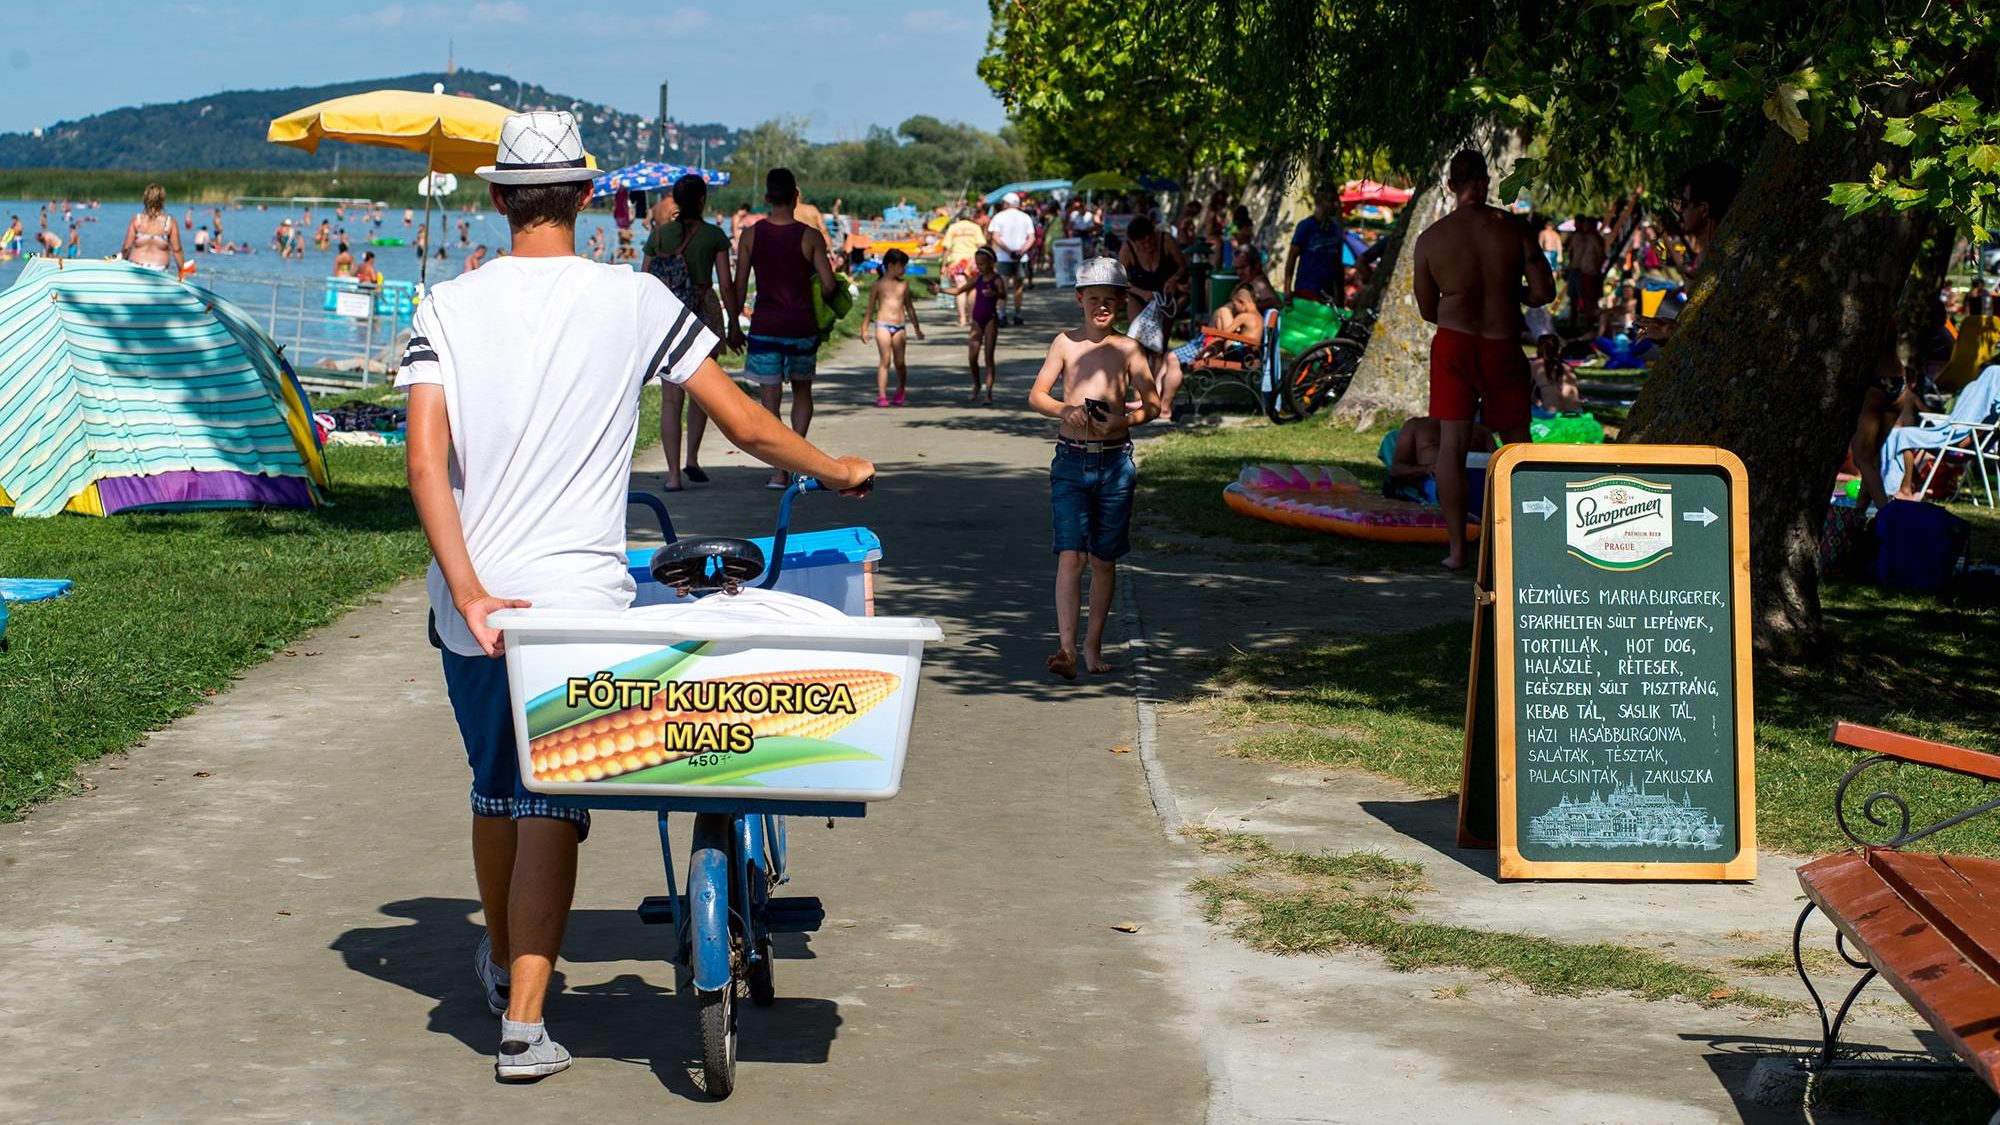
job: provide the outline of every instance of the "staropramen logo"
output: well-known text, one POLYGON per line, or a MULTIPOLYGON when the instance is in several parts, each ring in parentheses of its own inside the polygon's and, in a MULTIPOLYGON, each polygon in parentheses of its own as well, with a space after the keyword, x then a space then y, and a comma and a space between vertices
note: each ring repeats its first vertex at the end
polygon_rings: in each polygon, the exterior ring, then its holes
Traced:
POLYGON ((1672 553, 1672 486, 1623 476, 1608 476, 1568 484, 1566 499, 1568 552, 1591 565, 1610 570, 1634 570, 1646 567, 1672 553))

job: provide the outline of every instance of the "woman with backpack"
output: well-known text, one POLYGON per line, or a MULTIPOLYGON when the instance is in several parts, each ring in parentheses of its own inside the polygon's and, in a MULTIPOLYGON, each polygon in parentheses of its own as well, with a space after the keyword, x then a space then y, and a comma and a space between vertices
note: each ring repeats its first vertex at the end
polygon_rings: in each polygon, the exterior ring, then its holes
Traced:
MULTIPOLYGON (((706 184, 698 174, 678 178, 670 192, 676 218, 655 224, 644 247, 643 270, 657 277, 723 342, 730 339, 741 308, 741 297, 733 281, 729 259, 730 239, 720 228, 701 218, 706 201, 706 184)), ((709 478, 697 460, 708 417, 699 405, 686 400, 686 462, 681 459, 681 422, 685 395, 681 387, 669 383, 663 387, 661 439, 667 461, 665 492, 681 491, 684 482, 707 483, 709 478)))

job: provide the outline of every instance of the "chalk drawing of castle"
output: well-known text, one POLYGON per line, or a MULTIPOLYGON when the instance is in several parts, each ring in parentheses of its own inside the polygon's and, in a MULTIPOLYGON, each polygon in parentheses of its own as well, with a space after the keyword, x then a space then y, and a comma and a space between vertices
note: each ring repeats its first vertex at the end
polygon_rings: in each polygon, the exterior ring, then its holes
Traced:
POLYGON ((1687 793, 1678 805, 1665 795, 1650 794, 1629 783, 1616 788, 1607 800, 1594 790, 1587 801, 1573 801, 1565 794, 1557 804, 1529 820, 1526 839, 1545 846, 1561 848, 1669 847, 1686 849, 1717 850, 1722 847, 1723 827, 1706 808, 1693 806, 1687 793))

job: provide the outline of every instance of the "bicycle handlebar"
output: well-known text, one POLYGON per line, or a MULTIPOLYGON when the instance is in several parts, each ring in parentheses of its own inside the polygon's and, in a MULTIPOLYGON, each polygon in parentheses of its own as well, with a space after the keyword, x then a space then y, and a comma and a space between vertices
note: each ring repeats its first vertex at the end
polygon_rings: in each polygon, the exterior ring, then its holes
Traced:
POLYGON ((770 555, 764 577, 758 584, 758 588, 771 589, 782 573, 784 556, 793 500, 801 493, 825 490, 825 486, 815 479, 801 474, 795 474, 780 498, 779 511, 770 555))

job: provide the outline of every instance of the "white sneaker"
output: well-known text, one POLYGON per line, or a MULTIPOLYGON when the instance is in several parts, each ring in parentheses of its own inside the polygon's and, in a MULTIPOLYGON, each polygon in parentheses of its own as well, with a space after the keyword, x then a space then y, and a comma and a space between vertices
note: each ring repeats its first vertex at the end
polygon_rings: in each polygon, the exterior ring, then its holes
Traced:
POLYGON ((509 1002, 509 971, 492 963, 490 935, 482 933, 475 955, 475 972, 484 991, 488 1007, 494 1016, 504 1016, 509 1002))
POLYGON ((500 1047, 496 1057, 496 1078, 501 1081, 531 1081, 566 1070, 573 1059, 567 1050, 547 1036, 543 1022, 523 1023, 507 1020, 503 1016, 500 1047))

